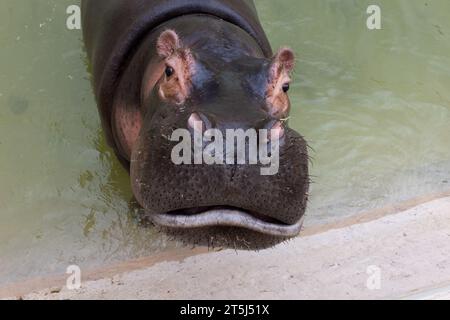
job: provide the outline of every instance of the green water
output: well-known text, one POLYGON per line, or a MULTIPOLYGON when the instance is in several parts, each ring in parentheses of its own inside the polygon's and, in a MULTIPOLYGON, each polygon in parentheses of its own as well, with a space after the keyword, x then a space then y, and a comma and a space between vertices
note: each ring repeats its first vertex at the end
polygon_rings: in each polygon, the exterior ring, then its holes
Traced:
MULTIPOLYGON (((274 47, 289 45, 298 53, 298 63, 291 95, 293 106, 291 125, 307 138, 311 146, 313 185, 306 224, 316 224, 424 194, 450 189, 450 1, 393 0, 377 1, 382 10, 382 30, 369 31, 366 26, 366 8, 373 1, 331 0, 256 0, 260 16, 274 47)), ((0 8, 0 284, 34 276, 64 272, 69 263, 87 267, 148 255, 179 245, 150 229, 140 227, 136 212, 128 206, 131 196, 128 176, 105 145, 90 84, 80 31, 69 31, 65 26, 66 8, 76 0, 1 0, 0 8)))

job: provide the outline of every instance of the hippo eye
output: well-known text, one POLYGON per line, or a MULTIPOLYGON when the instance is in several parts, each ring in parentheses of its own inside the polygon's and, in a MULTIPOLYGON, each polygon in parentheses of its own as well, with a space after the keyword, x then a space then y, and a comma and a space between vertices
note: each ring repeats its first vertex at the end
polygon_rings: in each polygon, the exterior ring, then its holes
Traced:
POLYGON ((288 83, 284 83, 286 84, 283 84, 282 88, 283 92, 287 93, 288 92, 290 88, 290 84, 288 83))
POLYGON ((174 69, 172 67, 168 66, 167 66, 165 70, 165 73, 167 77, 171 77, 174 73, 174 69))

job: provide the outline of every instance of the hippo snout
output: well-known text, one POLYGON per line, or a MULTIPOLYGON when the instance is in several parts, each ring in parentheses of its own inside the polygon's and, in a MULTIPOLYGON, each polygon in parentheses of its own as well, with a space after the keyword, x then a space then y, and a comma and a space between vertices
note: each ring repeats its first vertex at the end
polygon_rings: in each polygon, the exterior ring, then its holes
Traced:
MULTIPOLYGON (((190 115, 184 130, 189 140, 177 139, 183 135, 174 135, 173 118, 162 116, 157 122, 163 132, 150 130, 142 142, 142 148, 138 147, 133 155, 131 164, 132 181, 134 193, 145 210, 147 215, 154 223, 165 227, 182 229, 224 226, 249 229, 262 234, 280 237, 294 237, 300 232, 307 200, 308 182, 308 160, 306 143, 302 137, 289 128, 283 129, 283 136, 280 138, 276 171, 270 173, 270 164, 263 165, 258 161, 254 164, 249 163, 250 139, 246 140, 243 149, 244 161, 239 162, 236 156, 227 163, 227 146, 226 137, 215 146, 224 151, 222 155, 215 154, 208 164, 205 157, 196 163, 195 154, 195 131, 190 126, 193 119, 190 115), (176 155, 188 154, 187 158, 174 159, 174 149, 176 155), (159 146, 151 151, 145 145, 159 146)), ((271 148, 269 139, 253 139, 259 144, 256 150, 265 149, 269 155, 271 148)), ((210 146, 215 142, 205 143, 203 135, 199 145, 202 156, 207 151, 217 151, 210 146)), ((199 125, 199 137, 215 128, 205 130, 199 125)), ((194 116, 196 124, 203 123, 200 117, 194 116)), ((234 151, 238 149, 238 140, 234 139, 234 151)), ((218 133, 228 132, 224 130, 217 130, 218 133)))

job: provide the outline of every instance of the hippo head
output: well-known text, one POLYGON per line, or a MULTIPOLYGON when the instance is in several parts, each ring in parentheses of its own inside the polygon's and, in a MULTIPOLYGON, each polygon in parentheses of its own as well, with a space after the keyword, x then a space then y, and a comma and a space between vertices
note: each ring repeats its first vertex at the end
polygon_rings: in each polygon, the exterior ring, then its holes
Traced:
POLYGON ((294 54, 289 48, 282 48, 271 58, 266 58, 247 43, 251 40, 230 36, 217 39, 192 38, 187 41, 175 31, 168 29, 159 32, 155 45, 155 52, 159 66, 152 70, 154 82, 145 94, 136 137, 131 149, 130 166, 132 189, 137 200, 144 209, 147 217, 156 225, 173 234, 188 236, 191 242, 202 243, 215 241, 220 245, 265 247, 297 235, 300 231, 306 206, 309 183, 307 145, 303 137, 288 127, 290 105, 288 93, 294 62, 294 54))

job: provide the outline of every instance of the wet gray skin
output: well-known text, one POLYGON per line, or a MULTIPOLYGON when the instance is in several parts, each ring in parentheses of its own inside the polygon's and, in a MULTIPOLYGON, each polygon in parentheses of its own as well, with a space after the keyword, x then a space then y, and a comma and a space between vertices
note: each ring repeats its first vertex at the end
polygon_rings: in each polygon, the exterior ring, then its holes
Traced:
POLYGON ((285 113, 276 114, 267 100, 267 92, 274 60, 249 33, 229 22, 206 15, 190 15, 173 19, 161 25, 146 36, 134 51, 121 74, 113 96, 112 111, 106 114, 111 117, 111 126, 104 124, 106 134, 118 157, 130 171, 133 193, 148 220, 163 230, 190 243, 249 248, 254 249, 265 248, 295 236, 300 232, 306 207, 309 184, 307 144, 301 135, 288 127, 288 107, 285 113), (181 128, 192 131, 188 120, 194 115, 200 118, 205 128, 216 128, 224 134, 227 129, 272 129, 275 124, 283 124, 283 133, 280 141, 278 173, 272 175, 261 175, 261 165, 237 164, 189 164, 175 165, 171 158, 172 150, 179 142, 169 140, 174 131, 181 128), (173 30, 179 36, 183 47, 191 53, 194 72, 190 75, 189 93, 181 103, 165 99, 160 94, 161 85, 167 76, 165 63, 157 51, 157 39, 167 30, 173 30), (127 128, 138 129, 137 137, 130 146, 126 144, 127 128), (149 86, 149 78, 156 78, 157 82, 149 86))

